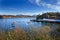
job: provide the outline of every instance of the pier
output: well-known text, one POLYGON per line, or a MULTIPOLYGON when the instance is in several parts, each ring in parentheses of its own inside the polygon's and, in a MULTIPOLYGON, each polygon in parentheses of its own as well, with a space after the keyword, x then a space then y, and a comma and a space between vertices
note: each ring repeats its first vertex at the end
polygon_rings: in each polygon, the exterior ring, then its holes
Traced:
POLYGON ((30 21, 37 22, 49 22, 60 23, 60 20, 56 19, 41 19, 37 20, 32 20, 30 21))

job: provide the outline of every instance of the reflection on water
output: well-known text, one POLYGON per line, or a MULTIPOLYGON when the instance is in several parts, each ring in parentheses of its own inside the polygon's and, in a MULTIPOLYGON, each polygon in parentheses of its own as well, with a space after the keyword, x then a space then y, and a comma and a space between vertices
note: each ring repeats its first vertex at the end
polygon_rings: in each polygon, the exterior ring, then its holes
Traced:
POLYGON ((21 40, 26 40, 22 37, 28 38, 28 40, 30 40, 30 39, 33 40, 34 37, 34 40, 35 40, 37 36, 37 40, 41 40, 39 39, 46 40, 60 40, 60 24, 59 23, 55 23, 43 22, 31 22, 30 20, 35 18, 12 18, 10 19, 0 19, 0 30, 2 29, 2 31, 0 31, 0 36, 1 38, 2 36, 1 40, 2 39, 6 40, 4 39, 6 38, 10 39, 11 40, 10 38, 12 38, 12 40, 15 39, 14 40, 17 38, 17 40, 19 39, 20 40, 21 37, 23 39, 21 40), (5 37, 3 39, 3 37, 4 35, 5 37), (18 28, 17 29, 17 27, 18 27, 18 28), (22 27, 23 27, 23 28, 22 29, 22 27), (7 34, 7 37, 6 36, 7 34), (13 37, 13 35, 14 35, 14 36, 13 37), (33 35, 33 36, 32 37, 32 35, 33 35), (31 39, 31 38, 32 38, 33 39, 31 39))
POLYGON ((31 22, 30 20, 34 18, 12 18, 10 19, 0 19, 0 30, 2 27, 6 30, 8 30, 10 28, 15 29, 15 26, 22 27, 26 29, 29 29, 29 27, 35 27, 40 28, 41 27, 48 26, 53 30, 57 30, 55 29, 59 28, 60 24, 56 23, 52 23, 44 22, 31 22))

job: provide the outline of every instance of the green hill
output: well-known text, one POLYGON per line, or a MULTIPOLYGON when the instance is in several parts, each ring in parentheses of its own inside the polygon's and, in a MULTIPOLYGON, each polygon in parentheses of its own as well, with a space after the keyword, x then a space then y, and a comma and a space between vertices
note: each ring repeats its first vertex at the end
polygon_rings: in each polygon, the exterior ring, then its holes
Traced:
POLYGON ((45 19, 43 18, 48 19, 60 19, 60 12, 46 12, 48 13, 44 13, 41 15, 37 15, 36 17, 37 21, 39 19, 45 19))

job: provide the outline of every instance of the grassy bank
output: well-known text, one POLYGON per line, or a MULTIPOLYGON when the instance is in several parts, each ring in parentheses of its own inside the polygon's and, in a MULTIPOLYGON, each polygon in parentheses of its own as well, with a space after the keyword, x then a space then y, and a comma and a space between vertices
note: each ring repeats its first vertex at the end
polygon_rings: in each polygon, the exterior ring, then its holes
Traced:
POLYGON ((50 34, 52 30, 51 30, 49 26, 46 26, 42 28, 39 28, 37 31, 37 28, 32 28, 31 26, 29 31, 26 31, 24 28, 20 27, 20 29, 17 25, 15 30, 14 30, 10 28, 7 33, 3 28, 0 32, 0 40, 60 40, 60 38, 58 37, 55 36, 57 35, 51 36, 51 34, 50 34))

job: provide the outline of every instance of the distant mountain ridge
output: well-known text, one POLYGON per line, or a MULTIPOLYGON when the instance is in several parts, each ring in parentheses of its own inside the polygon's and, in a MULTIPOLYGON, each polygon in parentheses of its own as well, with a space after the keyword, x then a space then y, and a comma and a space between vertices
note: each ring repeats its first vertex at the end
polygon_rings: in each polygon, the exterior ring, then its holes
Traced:
POLYGON ((25 18, 30 17, 34 17, 36 16, 26 15, 0 15, 0 18, 25 18))

